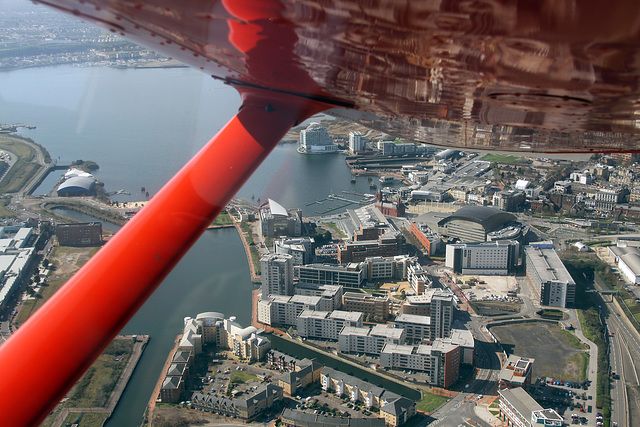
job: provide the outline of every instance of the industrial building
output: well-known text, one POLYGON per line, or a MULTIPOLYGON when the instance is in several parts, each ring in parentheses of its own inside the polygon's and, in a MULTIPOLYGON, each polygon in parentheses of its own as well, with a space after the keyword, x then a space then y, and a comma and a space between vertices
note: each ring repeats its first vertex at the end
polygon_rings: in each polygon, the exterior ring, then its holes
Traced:
POLYGON ((575 282, 569 273, 553 248, 549 248, 546 242, 534 243, 525 247, 525 263, 527 275, 539 299, 541 305, 567 308, 575 303, 575 282))
POLYGON ((639 247, 629 246, 624 243, 621 247, 619 242, 619 246, 609 246, 608 251, 609 255, 616 264, 618 268, 628 281, 634 284, 640 284, 640 251, 639 247))

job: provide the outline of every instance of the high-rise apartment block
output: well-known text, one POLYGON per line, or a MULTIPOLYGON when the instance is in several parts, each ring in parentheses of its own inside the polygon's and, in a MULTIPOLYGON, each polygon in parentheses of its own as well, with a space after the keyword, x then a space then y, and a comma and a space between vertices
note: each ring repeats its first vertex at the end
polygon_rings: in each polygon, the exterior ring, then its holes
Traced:
POLYGON ((289 296, 294 294, 293 283, 293 258, 291 255, 277 254, 268 254, 261 257, 261 279, 262 283, 261 287, 262 293, 262 297, 265 298, 270 295, 285 295, 289 296))

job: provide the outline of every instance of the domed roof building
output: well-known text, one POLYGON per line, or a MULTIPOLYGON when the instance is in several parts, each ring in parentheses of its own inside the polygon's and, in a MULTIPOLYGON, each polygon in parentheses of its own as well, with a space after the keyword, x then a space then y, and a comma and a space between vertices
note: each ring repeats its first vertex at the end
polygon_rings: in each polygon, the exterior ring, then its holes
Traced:
POLYGON ((57 192, 58 196, 87 196, 91 195, 94 189, 95 185, 95 177, 91 176, 75 176, 70 178, 65 181, 58 187, 57 192))
POLYGON ((438 224, 440 234, 453 238, 459 239, 463 242, 481 242, 487 240, 487 234, 504 227, 510 223, 516 221, 516 217, 512 214, 503 211, 493 207, 479 206, 464 206, 452 214, 440 220, 438 224))

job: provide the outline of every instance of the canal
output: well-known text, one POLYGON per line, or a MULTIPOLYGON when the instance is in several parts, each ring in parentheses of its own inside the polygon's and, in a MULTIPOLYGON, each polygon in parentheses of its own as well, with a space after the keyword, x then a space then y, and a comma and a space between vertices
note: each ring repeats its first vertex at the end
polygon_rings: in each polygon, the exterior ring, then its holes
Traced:
POLYGON ((356 377, 360 379, 379 386, 413 400, 417 401, 421 400, 421 392, 415 389, 405 386, 369 371, 358 367, 348 363, 342 362, 318 350, 314 350, 276 335, 272 333, 269 337, 272 348, 281 352, 289 355, 298 359, 308 358, 317 360, 324 365, 356 377))

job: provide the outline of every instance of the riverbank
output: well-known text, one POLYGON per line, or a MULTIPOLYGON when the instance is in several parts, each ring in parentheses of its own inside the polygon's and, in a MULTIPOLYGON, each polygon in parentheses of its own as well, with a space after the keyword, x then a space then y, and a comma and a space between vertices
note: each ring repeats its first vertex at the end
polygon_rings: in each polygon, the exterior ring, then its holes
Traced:
POLYGON ((138 363, 149 340, 149 335, 129 335, 125 336, 120 336, 120 339, 127 338, 134 340, 133 348, 126 365, 121 374, 105 406, 103 407, 78 407, 62 408, 50 425, 53 427, 58 427, 76 422, 87 414, 93 419, 103 420, 100 425, 110 417, 119 401, 138 363))
POLYGON ((182 338, 182 334, 179 334, 174 341, 174 345, 167 357, 150 398, 146 409, 147 425, 151 426, 153 422, 153 416, 156 405, 160 400, 160 392, 165 376, 165 374, 168 370, 173 360, 174 356, 178 349, 180 342, 182 338))
POLYGON ((254 283, 261 283, 261 276, 256 273, 252 255, 250 246, 247 241, 243 231, 241 227, 241 223, 239 223, 234 220, 233 226, 235 227, 239 235, 243 245, 249 266, 250 272, 251 281, 254 283))

